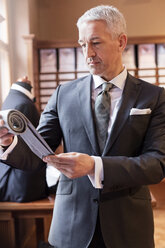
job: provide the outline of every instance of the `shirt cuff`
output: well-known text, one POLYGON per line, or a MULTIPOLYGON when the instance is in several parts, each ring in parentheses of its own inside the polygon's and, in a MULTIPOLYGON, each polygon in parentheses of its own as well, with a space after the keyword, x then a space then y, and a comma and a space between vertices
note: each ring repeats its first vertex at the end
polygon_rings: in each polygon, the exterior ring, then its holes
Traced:
POLYGON ((93 186, 94 187, 99 189, 103 188, 103 184, 102 183, 104 179, 103 163, 101 157, 93 156, 92 157, 94 158, 95 162, 95 167, 94 172, 93 174, 89 174, 88 176, 93 186))
POLYGON ((8 156, 9 153, 12 152, 12 151, 17 144, 18 140, 18 138, 15 134, 12 144, 4 151, 6 152, 3 152, 3 148, 1 146, 0 151, 0 159, 2 160, 6 160, 8 156))

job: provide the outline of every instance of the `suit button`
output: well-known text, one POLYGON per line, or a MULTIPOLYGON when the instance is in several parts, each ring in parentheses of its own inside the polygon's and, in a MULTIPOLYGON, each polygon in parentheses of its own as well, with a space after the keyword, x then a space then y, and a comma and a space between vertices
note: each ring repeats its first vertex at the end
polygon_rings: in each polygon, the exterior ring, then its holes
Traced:
POLYGON ((97 199, 93 199, 93 202, 98 203, 99 203, 99 200, 97 199))

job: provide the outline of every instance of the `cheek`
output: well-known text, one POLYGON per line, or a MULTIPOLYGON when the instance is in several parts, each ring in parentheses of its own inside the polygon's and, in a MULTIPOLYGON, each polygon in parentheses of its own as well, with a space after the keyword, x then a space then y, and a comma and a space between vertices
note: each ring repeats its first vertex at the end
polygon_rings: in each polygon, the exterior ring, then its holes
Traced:
POLYGON ((102 61, 102 62, 106 63, 111 61, 114 56, 115 52, 111 47, 111 49, 106 47, 107 48, 103 48, 97 51, 97 57, 99 57, 102 61))
POLYGON ((100 55, 100 58, 103 64, 106 65, 111 63, 112 58, 111 54, 106 52, 105 54, 100 55))
POLYGON ((117 60, 118 62, 118 58, 117 53, 115 50, 111 50, 107 51, 104 55, 104 61, 107 65, 108 62, 108 64, 112 64, 116 62, 117 60))
POLYGON ((96 50, 96 57, 99 58, 100 61, 104 62, 106 59, 107 55, 106 54, 107 52, 103 50, 98 50, 100 49, 96 50))

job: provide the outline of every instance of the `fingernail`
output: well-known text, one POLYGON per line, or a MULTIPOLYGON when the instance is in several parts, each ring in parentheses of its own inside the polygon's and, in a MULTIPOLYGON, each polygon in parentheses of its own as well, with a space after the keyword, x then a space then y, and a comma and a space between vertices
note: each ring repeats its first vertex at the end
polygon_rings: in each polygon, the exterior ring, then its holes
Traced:
POLYGON ((48 161, 48 157, 44 157, 43 160, 43 161, 47 162, 45 161, 48 161))

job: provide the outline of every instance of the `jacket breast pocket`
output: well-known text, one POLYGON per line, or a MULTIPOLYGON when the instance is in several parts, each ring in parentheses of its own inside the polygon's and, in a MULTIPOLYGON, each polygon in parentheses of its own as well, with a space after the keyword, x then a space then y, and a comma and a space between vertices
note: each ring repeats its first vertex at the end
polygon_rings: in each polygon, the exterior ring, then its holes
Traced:
POLYGON ((63 180, 59 181, 56 193, 56 195, 68 195, 72 193, 73 181, 71 180, 63 180))
POLYGON ((145 115, 133 115, 129 116, 128 122, 129 128, 134 129, 132 130, 137 130, 137 133, 139 130, 141 134, 142 133, 146 131, 148 127, 150 121, 151 115, 147 114, 145 115))

